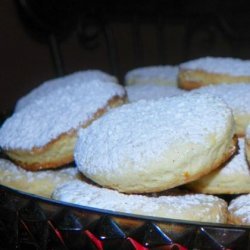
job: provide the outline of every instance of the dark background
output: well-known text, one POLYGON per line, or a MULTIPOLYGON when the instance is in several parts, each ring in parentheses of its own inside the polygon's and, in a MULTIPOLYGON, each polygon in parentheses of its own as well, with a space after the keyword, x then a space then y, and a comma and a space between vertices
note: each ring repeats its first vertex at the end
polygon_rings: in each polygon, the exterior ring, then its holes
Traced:
POLYGON ((188 1, 175 0, 133 1, 112 1, 54 0, 1 0, 0 13, 0 111, 7 111, 12 109, 17 99, 45 80, 79 70, 92 69, 100 69, 115 75, 122 81, 124 74, 131 69, 148 65, 169 64, 178 64, 186 60, 203 56, 226 56, 250 59, 250 14, 248 1, 200 1, 196 0, 188 1))

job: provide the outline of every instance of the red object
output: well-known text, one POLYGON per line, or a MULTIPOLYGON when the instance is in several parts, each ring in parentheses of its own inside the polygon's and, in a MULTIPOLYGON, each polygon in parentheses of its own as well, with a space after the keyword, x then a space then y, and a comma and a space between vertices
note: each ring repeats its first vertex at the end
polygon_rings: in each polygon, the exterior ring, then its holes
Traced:
MULTIPOLYGON (((129 237, 127 238, 130 242, 135 248, 135 250, 150 250, 150 248, 148 248, 142 245, 133 239, 129 237)), ((166 247, 165 245, 163 249, 166 250, 188 250, 188 249, 178 244, 172 244, 167 246, 166 247)))
MULTIPOLYGON (((97 248, 99 250, 103 250, 103 242, 100 240, 92 233, 88 230, 85 230, 84 232, 91 241, 97 248)), ((150 250, 150 248, 148 248, 142 245, 132 238, 128 237, 127 239, 133 246, 135 250, 150 250)), ((172 244, 163 248, 166 250, 188 250, 188 249, 178 244, 172 244)))
POLYGON ((179 247, 176 249, 181 250, 189 250, 187 248, 182 246, 183 245, 176 244, 172 244, 170 249, 174 249, 174 247, 179 247))
POLYGON ((96 246, 98 250, 103 250, 103 244, 101 240, 100 240, 93 234, 88 230, 85 230, 84 232, 95 246, 96 246))
POLYGON ((145 247, 133 239, 129 237, 126 239, 129 240, 131 244, 135 247, 135 250, 149 250, 149 249, 145 247))

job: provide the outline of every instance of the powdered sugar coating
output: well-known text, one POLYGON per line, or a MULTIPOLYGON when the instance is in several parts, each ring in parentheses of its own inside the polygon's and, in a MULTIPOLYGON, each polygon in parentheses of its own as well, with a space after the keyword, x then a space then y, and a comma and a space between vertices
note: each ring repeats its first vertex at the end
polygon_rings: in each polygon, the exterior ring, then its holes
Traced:
POLYGON ((231 160, 222 168, 218 171, 218 174, 223 175, 241 175, 248 176, 249 178, 249 186, 250 184, 250 169, 246 160, 245 151, 245 147, 244 138, 239 138, 238 140, 239 148, 239 152, 233 156, 231 160))
MULTIPOLYGON (((224 140, 225 134, 228 138, 226 139, 231 143, 233 132, 231 111, 228 107, 220 98, 204 94, 196 94, 188 93, 180 96, 147 101, 143 100, 137 102, 124 105, 111 111, 96 121, 89 127, 80 131, 75 150, 75 160, 78 167, 82 172, 90 178, 95 178, 96 175, 102 176, 102 181, 107 180, 108 183, 122 183, 118 180, 124 179, 124 175, 130 176, 130 181, 137 176, 141 176, 153 179, 156 177, 150 175, 155 171, 155 165, 159 162, 165 162, 166 152, 175 152, 178 159, 174 159, 166 169, 164 174, 174 172, 170 170, 176 167, 179 159, 185 166, 183 155, 191 155, 196 153, 193 147, 200 147, 205 151, 211 146, 210 137, 212 135, 213 141, 212 145, 220 144, 224 140), (178 144, 185 148, 178 148, 178 144)), ((152 180, 147 179, 150 184, 152 180)))
POLYGON ((159 85, 152 83, 148 83, 146 84, 138 84, 127 86, 126 87, 129 102, 134 102, 143 99, 147 100, 154 99, 158 99, 162 97, 169 97, 179 95, 184 93, 187 92, 175 86, 169 86, 159 85))
POLYGON ((193 90, 193 93, 205 93, 215 95, 223 99, 233 111, 234 114, 240 115, 249 114, 250 116, 250 85, 245 83, 230 84, 222 83, 221 84, 215 85, 210 85, 206 86, 193 90))
MULTIPOLYGON (((207 221, 210 216, 211 211, 216 207, 220 209, 226 206, 225 202, 217 197, 210 195, 197 194, 191 195, 167 196, 153 197, 149 197, 141 195, 126 195, 113 190, 98 187, 79 181, 72 181, 56 188, 52 196, 52 198, 67 202, 74 203, 80 205, 93 207, 103 209, 107 209, 113 211, 130 213, 154 216, 159 216, 173 218, 200 220, 207 221), (193 213, 194 207, 198 207, 201 208, 196 210, 195 214, 193 213)), ((218 212, 217 216, 211 215, 218 223, 221 219, 218 212)))
POLYGON ((191 60, 183 63, 179 65, 180 69, 183 70, 202 70, 210 73, 225 74, 231 75, 234 76, 250 76, 250 60, 244 60, 236 58, 224 57, 202 57, 202 58, 191 60))
POLYGON ((65 84, 44 96, 39 98, 29 105, 19 111, 14 113, 10 118, 5 121, 0 130, 0 146, 7 150, 12 149, 30 150, 35 147, 42 147, 63 133, 66 133, 78 128, 88 122, 98 110, 104 108, 112 97, 117 96, 121 97, 125 95, 125 89, 121 86, 113 82, 106 82, 98 80, 87 81, 83 83, 76 79, 70 84, 65 84))
POLYGON ((246 128, 246 139, 249 140, 250 140, 250 123, 249 123, 246 128))
POLYGON ((228 208, 229 211, 232 215, 237 217, 240 218, 243 223, 246 224, 250 225, 250 194, 246 194, 248 195, 242 195, 231 201, 228 208))
POLYGON ((0 173, 1 171, 0 179, 0 183, 5 182, 17 181, 23 178, 25 178, 25 182, 30 183, 31 183, 40 179, 52 179, 51 177, 53 176, 53 182, 60 184, 61 178, 67 176, 68 181, 71 180, 75 179, 79 173, 78 169, 75 167, 70 167, 54 170, 47 170, 32 172, 33 171, 28 171, 14 164, 10 161, 5 159, 0 159, 0 173))
POLYGON ((57 90, 59 88, 64 88, 69 85, 71 85, 74 81, 74 83, 83 84, 90 81, 94 80, 98 80, 108 82, 117 82, 119 81, 115 77, 104 72, 99 70, 84 70, 86 71, 81 71, 70 74, 63 77, 53 79, 46 81, 18 100, 15 107, 15 111, 17 111, 21 109, 43 97, 46 96, 53 91, 57 90))
POLYGON ((148 83, 153 82, 157 83, 158 80, 160 83, 165 82, 170 82, 174 85, 176 85, 178 72, 178 66, 168 65, 159 65, 157 66, 151 66, 136 68, 127 72, 125 75, 125 82, 126 84, 135 83, 148 83))

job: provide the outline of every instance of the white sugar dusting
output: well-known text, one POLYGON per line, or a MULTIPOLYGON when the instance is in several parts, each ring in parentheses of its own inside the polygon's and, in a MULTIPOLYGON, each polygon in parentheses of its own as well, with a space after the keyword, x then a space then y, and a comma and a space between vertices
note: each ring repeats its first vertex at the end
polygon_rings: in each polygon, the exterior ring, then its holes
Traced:
POLYGON ((67 202, 74 203, 80 205, 123 212, 155 216, 163 215, 166 217, 169 215, 174 214, 178 217, 182 214, 190 214, 193 210, 195 206, 201 206, 193 217, 197 217, 206 216, 208 212, 215 207, 225 206, 225 202, 217 197, 210 195, 199 194, 187 195, 171 196, 149 197, 141 195, 128 195, 117 192, 118 191, 98 187, 79 181, 72 181, 56 188, 52 196, 52 198, 67 202))
POLYGON ((158 99, 164 97, 169 97, 179 95, 184 93, 187 92, 175 86, 169 86, 159 85, 152 83, 148 83, 146 84, 138 84, 127 86, 126 87, 129 102, 134 102, 142 99, 149 100, 154 99, 158 99))
POLYGON ((19 111, 14 113, 10 118, 5 121, 0 130, 0 146, 6 149, 18 149, 29 150, 35 147, 42 147, 63 133, 69 132, 73 129, 77 129, 89 121, 98 110, 105 107, 110 99, 115 96, 125 96, 125 90, 122 86, 112 82, 106 82, 98 80, 87 81, 83 83, 77 78, 69 84, 57 88, 46 95, 35 100, 29 105, 19 111))
POLYGON ((83 84, 86 82, 94 80, 98 80, 108 82, 117 82, 119 81, 115 77, 104 72, 99 70, 84 70, 86 71, 81 71, 70 74, 63 77, 61 77, 53 79, 46 81, 37 87, 35 88, 29 93, 18 100, 16 104, 15 111, 21 110, 21 109, 43 97, 46 96, 53 91, 57 90, 59 88, 64 88, 69 85, 73 83, 83 84))
POLYGON ((242 218, 242 221, 247 224, 250 224, 250 194, 246 194, 248 195, 242 195, 231 201, 228 208, 230 213, 231 213, 236 216, 242 218))
POLYGON ((157 66, 151 66, 136 68, 127 72, 125 76, 125 82, 130 82, 131 80, 141 82, 150 82, 155 80, 166 81, 171 81, 176 84, 178 72, 178 66, 168 65, 159 65, 157 66))
POLYGON ((250 85, 245 83, 230 84, 222 83, 221 84, 215 85, 210 85, 199 88, 192 91, 194 93, 205 93, 215 95, 223 99, 233 111, 234 114, 241 115, 247 114, 250 115, 250 85))
POLYGON ((250 140, 250 122, 247 126, 246 131, 246 139, 249 140, 250 140))
POLYGON ((92 175, 96 174, 105 176, 114 173, 118 176, 122 175, 123 170, 119 168, 119 163, 126 163, 123 168, 135 168, 137 172, 141 170, 145 171, 145 162, 160 160, 164 157, 165 152, 172 149, 173 145, 197 144, 203 147, 208 147, 209 136, 213 136, 216 141, 220 141, 226 132, 228 126, 232 121, 232 116, 231 111, 225 103, 220 98, 204 94, 196 94, 188 93, 178 96, 148 101, 144 100, 124 105, 113 110, 94 122, 90 127, 81 130, 75 149, 75 159, 78 166, 83 172, 92 175))
POLYGON ((25 182, 30 183, 40 179, 53 179, 54 184, 55 183, 60 183, 61 179, 62 178, 66 178, 67 176, 68 181, 71 180, 75 179, 77 175, 80 175, 78 169, 75 167, 70 167, 54 170, 45 170, 33 172, 32 171, 28 171, 14 164, 8 160, 4 159, 0 159, 0 173, 1 171, 0 179, 0 183, 2 182, 7 183, 5 182, 10 182, 16 180, 25 179, 25 182))
POLYGON ((234 174, 248 176, 249 178, 249 185, 250 183, 250 169, 247 162, 245 152, 245 146, 243 137, 238 139, 239 148, 239 152, 233 156, 233 157, 224 167, 219 170, 218 174, 225 175, 232 175, 234 174))
POLYGON ((250 60, 244 60, 236 58, 222 57, 202 57, 202 58, 191 60, 183 63, 179 65, 180 69, 187 70, 203 70, 207 72, 213 73, 224 74, 228 74, 234 76, 250 76, 250 60))

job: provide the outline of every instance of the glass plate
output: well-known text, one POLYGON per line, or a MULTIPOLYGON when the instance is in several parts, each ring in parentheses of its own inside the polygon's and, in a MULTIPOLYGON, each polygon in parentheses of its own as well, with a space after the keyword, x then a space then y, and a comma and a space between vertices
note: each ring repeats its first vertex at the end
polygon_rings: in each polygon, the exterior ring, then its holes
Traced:
POLYGON ((144 216, 140 216, 115 212, 87 207, 56 201, 19 191, 0 185, 0 249, 94 249, 101 250, 108 249, 135 250, 133 249, 144 250, 150 249, 159 250, 163 250, 172 249, 176 250, 193 249, 200 249, 204 250, 209 249, 246 249, 250 250, 250 227, 208 223, 193 222, 144 216))

